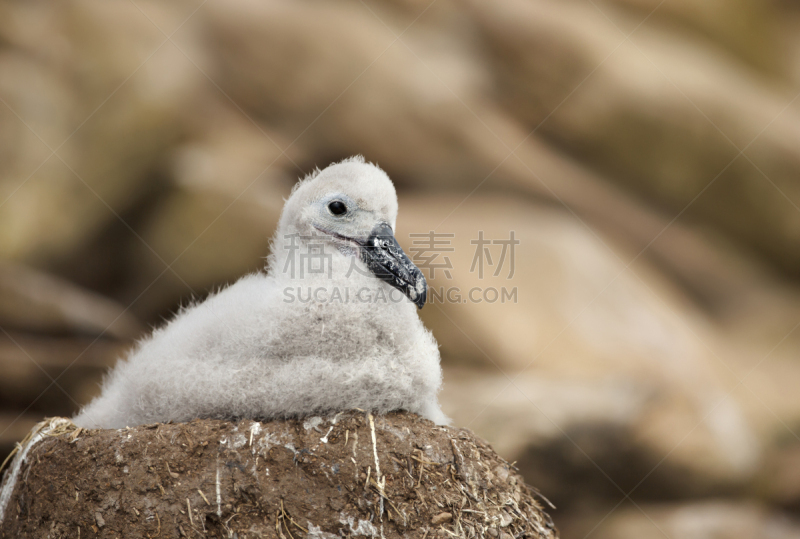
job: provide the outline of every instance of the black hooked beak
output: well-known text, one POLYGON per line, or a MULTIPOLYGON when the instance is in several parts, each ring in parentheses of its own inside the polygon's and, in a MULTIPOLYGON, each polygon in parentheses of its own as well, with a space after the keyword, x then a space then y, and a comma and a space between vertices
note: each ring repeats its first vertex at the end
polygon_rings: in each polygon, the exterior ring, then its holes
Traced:
POLYGON ((402 292, 421 309, 425 304, 427 292, 427 283, 422 273, 406 255, 396 240, 391 227, 385 223, 380 223, 372 230, 368 239, 361 247, 361 259, 374 275, 402 292))

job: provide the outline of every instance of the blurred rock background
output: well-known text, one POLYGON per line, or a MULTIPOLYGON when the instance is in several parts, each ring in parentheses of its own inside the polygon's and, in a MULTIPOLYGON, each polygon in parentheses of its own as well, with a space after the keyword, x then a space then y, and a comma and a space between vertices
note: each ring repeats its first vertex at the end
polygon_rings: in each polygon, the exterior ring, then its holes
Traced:
POLYGON ((552 514, 565 537, 800 538, 800 3, 795 0, 345 0, 24 1, 2 0, 0 9, 0 459, 44 415, 68 415, 96 395, 102 374, 130 344, 187 302, 262 267, 283 201, 299 176, 357 152, 382 166, 395 181, 401 199, 398 238, 409 253, 416 248, 412 232, 452 234, 442 252, 416 254, 450 270, 426 268, 432 288, 452 292, 420 312, 441 345, 445 374, 443 406, 456 422, 484 436, 559 508, 552 514), (507 241, 512 231, 520 243, 498 273, 502 245, 491 243, 483 279, 472 269, 478 237, 507 241), (504 289, 516 298, 493 302, 491 291, 504 289))

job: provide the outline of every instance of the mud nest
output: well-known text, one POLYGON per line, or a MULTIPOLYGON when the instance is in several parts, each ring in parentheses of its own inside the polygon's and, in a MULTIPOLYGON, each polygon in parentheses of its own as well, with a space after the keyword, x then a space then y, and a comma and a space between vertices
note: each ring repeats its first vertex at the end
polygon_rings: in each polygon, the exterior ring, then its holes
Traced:
POLYGON ((149 537, 277 537, 281 539, 359 537, 427 537, 556 538, 558 534, 536 495, 508 463, 494 453, 490 446, 467 430, 441 427, 412 414, 398 413, 375 417, 355 411, 324 418, 267 422, 198 420, 183 424, 157 424, 117 430, 82 430, 60 417, 41 423, 23 444, 5 472, 0 499, 0 535, 5 538, 34 537, 149 537))

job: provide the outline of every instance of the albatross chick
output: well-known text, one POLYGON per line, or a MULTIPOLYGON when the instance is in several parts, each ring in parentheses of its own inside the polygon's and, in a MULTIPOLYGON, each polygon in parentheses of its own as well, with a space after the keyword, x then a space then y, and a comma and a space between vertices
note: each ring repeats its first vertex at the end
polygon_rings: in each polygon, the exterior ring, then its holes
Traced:
POLYGON ((356 408, 379 413, 405 409, 444 425, 448 422, 436 399, 442 380, 437 343, 418 317, 417 310, 425 304, 427 285, 421 271, 409 260, 393 236, 399 206, 393 184, 382 170, 357 156, 314 172, 296 185, 284 208, 273 240, 266 273, 251 274, 202 302, 183 309, 174 319, 138 344, 126 358, 120 360, 103 382, 102 393, 74 418, 75 425, 87 428, 115 428, 167 421, 183 422, 196 418, 237 418, 270 419, 329 413, 356 408))

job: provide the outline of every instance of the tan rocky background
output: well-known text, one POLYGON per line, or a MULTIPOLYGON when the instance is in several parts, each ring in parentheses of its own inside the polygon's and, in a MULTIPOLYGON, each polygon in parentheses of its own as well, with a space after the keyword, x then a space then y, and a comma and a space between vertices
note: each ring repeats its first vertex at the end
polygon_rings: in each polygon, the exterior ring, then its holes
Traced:
POLYGON ((564 538, 800 538, 800 4, 795 0, 371 0, 1 1, 0 6, 0 453, 5 455, 43 415, 69 415, 96 394, 102 373, 131 343, 189 301, 262 266, 282 203, 298 176, 357 152, 383 167, 395 181, 401 199, 398 240, 414 253, 414 233, 451 234, 442 250, 416 254, 450 270, 425 268, 431 287, 448 292, 420 313, 441 345, 445 375, 442 405, 457 425, 473 429, 555 503, 554 519, 564 538), (478 237, 507 241, 512 231, 518 241, 513 262, 491 243, 483 279, 472 269, 478 237), (492 289, 515 296, 493 302, 492 289))

